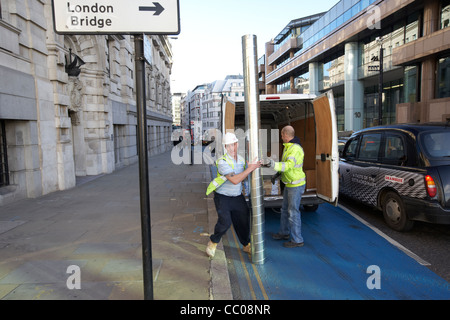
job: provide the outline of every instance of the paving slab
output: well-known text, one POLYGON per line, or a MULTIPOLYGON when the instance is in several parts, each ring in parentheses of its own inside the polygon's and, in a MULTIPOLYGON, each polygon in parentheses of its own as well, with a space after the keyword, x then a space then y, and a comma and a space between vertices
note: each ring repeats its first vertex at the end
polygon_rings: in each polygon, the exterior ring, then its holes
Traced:
MULTIPOLYGON (((142 264, 139 177, 138 163, 107 174, 77 179, 78 185, 70 190, 59 191, 34 199, 25 199, 0 207, 0 299, 10 300, 47 299, 53 300, 128 299, 144 299, 142 264), (67 281, 77 282, 75 271, 68 270, 71 265, 79 268, 80 289, 70 289, 67 281)), ((193 300, 232 299, 223 246, 218 247, 217 259, 210 260, 205 253, 208 235, 212 230, 217 218, 213 202, 205 194, 206 187, 211 179, 209 167, 205 164, 195 165, 173 165, 169 152, 149 158, 149 165, 154 299, 163 300, 193 300)))

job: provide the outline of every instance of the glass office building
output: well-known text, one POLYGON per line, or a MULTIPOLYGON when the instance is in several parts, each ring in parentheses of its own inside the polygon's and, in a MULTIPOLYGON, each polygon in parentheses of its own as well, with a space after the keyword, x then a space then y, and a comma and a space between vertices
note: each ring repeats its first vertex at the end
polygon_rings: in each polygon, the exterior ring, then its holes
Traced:
POLYGON ((450 60, 449 56, 450 44, 450 0, 408 1, 381 0, 341 0, 328 11, 314 16, 315 21, 302 29, 288 32, 284 29, 273 42, 266 44, 265 63, 265 93, 310 93, 319 94, 332 88, 335 98, 339 130, 357 130, 379 124, 388 124, 402 122, 424 122, 445 120, 450 114, 450 60), (380 113, 380 98, 382 107, 380 113))

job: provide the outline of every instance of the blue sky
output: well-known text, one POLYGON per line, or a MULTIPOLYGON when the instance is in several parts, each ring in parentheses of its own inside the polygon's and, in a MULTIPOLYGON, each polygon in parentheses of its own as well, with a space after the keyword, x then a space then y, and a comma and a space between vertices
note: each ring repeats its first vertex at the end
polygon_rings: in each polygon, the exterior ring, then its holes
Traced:
POLYGON ((175 40, 171 40, 173 52, 173 65, 171 79, 171 93, 184 92, 194 89, 197 85, 223 79, 230 74, 242 74, 242 36, 252 34, 257 36, 258 52, 258 58, 264 54, 264 45, 278 34, 291 20, 329 10, 333 6, 339 1, 335 0, 194 0, 180 0, 180 33, 175 40))

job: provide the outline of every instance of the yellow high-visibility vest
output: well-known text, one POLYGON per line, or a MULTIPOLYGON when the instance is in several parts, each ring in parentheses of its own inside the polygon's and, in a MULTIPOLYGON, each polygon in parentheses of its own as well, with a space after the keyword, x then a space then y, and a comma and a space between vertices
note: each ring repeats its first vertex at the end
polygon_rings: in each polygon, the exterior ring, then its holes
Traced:
MULTIPOLYGON (((220 158, 216 160, 217 173, 217 177, 212 181, 210 183, 207 189, 206 194, 207 195, 216 190, 224 183, 228 180, 227 179, 224 175, 220 175, 218 167, 218 164, 220 160, 225 160, 234 170, 234 165, 232 161, 228 158, 226 154, 220 158)), ((244 169, 246 166, 244 161, 244 163, 244 169)))
POLYGON ((274 165, 274 170, 281 173, 281 179, 284 184, 288 187, 295 187, 303 185, 306 183, 306 177, 303 168, 304 153, 303 149, 300 145, 293 143, 284 143, 284 149, 281 162, 276 162, 274 165))

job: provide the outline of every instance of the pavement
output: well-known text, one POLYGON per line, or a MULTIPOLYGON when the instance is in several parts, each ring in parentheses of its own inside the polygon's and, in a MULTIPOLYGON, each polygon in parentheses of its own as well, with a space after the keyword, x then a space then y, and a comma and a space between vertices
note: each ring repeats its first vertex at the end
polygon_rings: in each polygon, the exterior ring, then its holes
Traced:
MULTIPOLYGON (((129 300, 144 299, 140 208, 139 168, 137 163, 109 174, 80 178, 73 189, 55 192, 35 199, 25 199, 0 207, 0 300, 129 300)), ((217 215, 211 195, 207 197, 204 192, 211 179, 210 169, 206 164, 176 165, 171 160, 171 152, 149 157, 150 200, 153 274, 153 295, 155 300, 233 300, 223 244, 219 244, 215 258, 211 261, 205 253, 209 233, 213 231, 217 215)))

